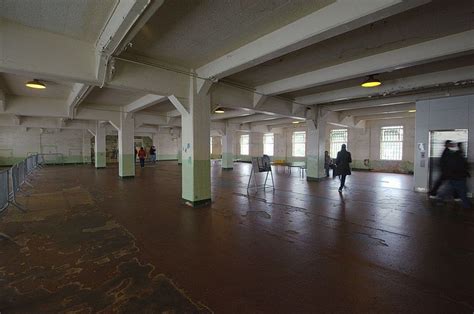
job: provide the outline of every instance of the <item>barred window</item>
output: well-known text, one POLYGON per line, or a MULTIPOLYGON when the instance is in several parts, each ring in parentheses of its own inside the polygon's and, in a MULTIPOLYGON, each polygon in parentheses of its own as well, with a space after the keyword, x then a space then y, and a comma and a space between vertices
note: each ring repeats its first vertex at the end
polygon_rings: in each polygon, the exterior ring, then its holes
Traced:
POLYGON ((306 133, 307 132, 303 131, 293 132, 292 147, 292 156, 297 157, 305 157, 306 134, 306 133))
POLYGON ((243 155, 249 155, 249 135, 247 134, 245 135, 241 135, 240 140, 240 154, 243 155))
POLYGON ((346 129, 335 129, 330 131, 330 157, 332 158, 336 158, 338 153, 341 149, 342 144, 346 144, 347 146, 348 130, 346 129))
POLYGON ((274 134, 272 133, 267 133, 263 135, 263 152, 264 154, 269 156, 273 156, 274 152, 274 134))
POLYGON ((381 128, 380 147, 380 160, 402 160, 403 146, 403 126, 390 126, 381 128))

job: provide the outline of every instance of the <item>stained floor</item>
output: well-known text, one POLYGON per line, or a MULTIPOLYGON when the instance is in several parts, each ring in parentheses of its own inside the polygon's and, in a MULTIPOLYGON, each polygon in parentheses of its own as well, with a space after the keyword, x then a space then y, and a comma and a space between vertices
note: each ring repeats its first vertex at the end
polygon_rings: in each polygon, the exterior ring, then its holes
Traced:
MULTIPOLYGON (((233 171, 222 171, 217 163, 212 168, 212 206, 194 209, 181 204, 181 184, 180 167, 173 162, 162 162, 138 170, 135 179, 120 180, 114 167, 96 170, 89 166, 61 166, 44 168, 34 180, 34 193, 51 193, 75 188, 87 192, 99 216, 104 215, 102 226, 111 220, 130 236, 139 253, 137 259, 141 264, 153 265, 153 275, 160 274, 172 284, 185 300, 190 300, 191 311, 205 310, 204 305, 217 313, 244 313, 389 312, 473 313, 474 307, 474 212, 461 209, 456 203, 440 204, 429 202, 424 195, 413 192, 412 177, 407 175, 356 172, 348 178, 346 190, 340 195, 337 191, 338 181, 330 179, 319 182, 307 182, 295 171, 290 175, 281 171, 274 171, 276 189, 247 193, 246 187, 251 165, 236 163, 233 171)), ((74 211, 88 210, 80 195, 75 200, 74 211)), ((186 311, 190 308, 177 308, 177 312, 186 311)), ((96 227, 77 221, 90 229, 96 227)), ((28 205, 34 213, 34 201, 28 205)), ((0 228, 8 222, 3 217, 0 228)), ((106 241, 96 234, 97 241, 106 241)))

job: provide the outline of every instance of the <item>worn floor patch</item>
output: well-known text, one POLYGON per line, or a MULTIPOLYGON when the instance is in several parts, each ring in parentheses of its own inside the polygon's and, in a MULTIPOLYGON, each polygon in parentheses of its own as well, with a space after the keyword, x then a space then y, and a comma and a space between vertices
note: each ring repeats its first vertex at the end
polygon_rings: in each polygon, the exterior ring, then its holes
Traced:
POLYGON ((26 214, 11 210, 0 222, 0 230, 11 238, 0 240, 0 312, 10 313, 41 312, 97 312, 158 313, 208 313, 208 309, 191 301, 163 275, 153 275, 154 266, 140 261, 139 252, 132 235, 118 223, 95 207, 92 199, 85 189, 78 187, 53 193, 32 195, 28 197, 28 207, 32 209, 26 214))

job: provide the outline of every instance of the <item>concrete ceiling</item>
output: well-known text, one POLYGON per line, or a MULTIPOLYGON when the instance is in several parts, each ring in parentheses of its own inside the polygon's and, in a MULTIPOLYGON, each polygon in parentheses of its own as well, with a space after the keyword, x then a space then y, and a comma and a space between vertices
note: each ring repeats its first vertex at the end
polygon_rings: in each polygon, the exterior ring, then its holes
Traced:
POLYGON ((473 28, 472 5, 472 0, 458 0, 455 7, 448 1, 435 0, 431 3, 388 18, 326 40, 271 60, 226 78, 230 81, 253 87, 299 74, 324 68, 347 61, 354 60, 422 42, 432 39, 468 30, 473 28))
POLYGON ((78 39, 93 43, 96 41, 107 20, 110 13, 115 6, 118 0, 0 0, 0 17, 29 27, 36 28, 78 39))
POLYGON ((57 81, 47 80, 40 80, 47 85, 47 89, 32 89, 25 86, 25 83, 33 79, 32 77, 18 75, 6 73, 1 73, 0 77, 6 90, 6 95, 25 96, 47 98, 59 98, 63 99, 67 98, 72 87, 71 83, 57 81))
POLYGON ((200 1, 190 0, 167 0, 154 16, 147 23, 133 40, 133 47, 128 50, 133 53, 169 63, 194 68, 211 61, 241 46, 334 2, 334 0, 279 0, 265 1, 243 0, 239 1, 221 0, 200 1))
MULTIPOLYGON (((459 80, 474 80, 474 75, 469 72, 474 64, 474 44, 469 39, 474 27, 472 0, 457 0, 455 4, 441 0, 380 0, 374 3, 364 2, 364 10, 350 2, 330 0, 267 0, 257 1, 205 0, 168 0, 149 3, 145 0, 131 3, 117 0, 0 0, 0 22, 4 22, 0 31, 0 73, 0 108, 5 114, 24 115, 18 111, 43 104, 53 116, 75 118, 76 110, 82 119, 108 120, 108 114, 115 115, 123 109, 127 112, 142 115, 142 124, 168 125, 170 120, 160 116, 178 117, 176 108, 168 99, 169 95, 186 102, 189 94, 189 76, 182 73, 194 68, 199 76, 217 81, 210 90, 212 107, 224 105, 226 114, 211 116, 214 125, 224 125, 223 121, 259 125, 282 122, 284 126, 294 118, 305 119, 313 104, 322 104, 325 109, 337 111, 381 106, 391 102, 385 98, 403 95, 403 100, 397 104, 413 104, 420 90, 443 91, 443 87, 459 80), (383 87, 366 90, 357 87, 368 74, 376 74, 384 83, 383 87), (34 78, 48 78, 46 90, 38 91, 25 88, 23 83, 34 78), (4 94, 18 96, 10 107, 4 94), (365 73, 375 59, 381 66, 365 73), (93 45, 103 30, 102 45, 93 45), (422 44, 434 42, 427 50, 422 44), (294 33, 295 24, 300 25, 299 31, 294 33), (307 84, 306 76, 313 80, 307 84), (98 111, 95 105, 105 108, 98 111)), ((373 115, 364 110, 362 116, 379 117, 390 110, 376 109, 373 115)))
POLYGON ((89 94, 85 100, 85 102, 96 104, 104 105, 117 106, 125 106, 137 100, 146 94, 141 92, 127 91, 118 89, 106 88, 94 88, 89 94))

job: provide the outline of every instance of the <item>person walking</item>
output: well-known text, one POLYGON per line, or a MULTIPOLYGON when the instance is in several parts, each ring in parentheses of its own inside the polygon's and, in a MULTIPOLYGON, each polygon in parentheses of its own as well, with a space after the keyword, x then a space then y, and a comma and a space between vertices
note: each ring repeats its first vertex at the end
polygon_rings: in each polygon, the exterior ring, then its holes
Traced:
POLYGON ((450 142, 450 148, 453 152, 446 155, 445 163, 445 167, 444 180, 448 180, 449 188, 445 193, 442 193, 442 200, 449 192, 450 189, 455 196, 460 198, 462 202, 464 208, 471 208, 471 204, 467 197, 467 178, 470 177, 467 160, 462 149, 462 145, 458 146, 450 142))
POLYGON ((329 172, 331 165, 331 159, 328 151, 325 151, 325 160, 324 165, 326 176, 327 177, 329 177, 329 172))
POLYGON ((142 169, 143 168, 145 164, 146 152, 142 146, 138 152, 138 156, 140 161, 140 165, 142 169))
POLYGON ((436 198, 437 193, 439 189, 443 183, 446 179, 446 165, 448 157, 448 156, 451 152, 452 145, 452 141, 450 140, 446 140, 445 143, 445 148, 442 153, 439 163, 440 172, 441 172, 440 176, 438 177, 429 193, 429 198, 436 198))
POLYGON ((347 175, 351 175, 350 163, 352 162, 351 154, 346 149, 346 144, 341 145, 341 151, 338 152, 336 160, 337 172, 340 177, 341 182, 338 191, 342 193, 342 190, 345 186, 346 177, 347 175))
POLYGON ((151 162, 156 163, 156 150, 155 146, 151 146, 149 151, 150 159, 151 162))

